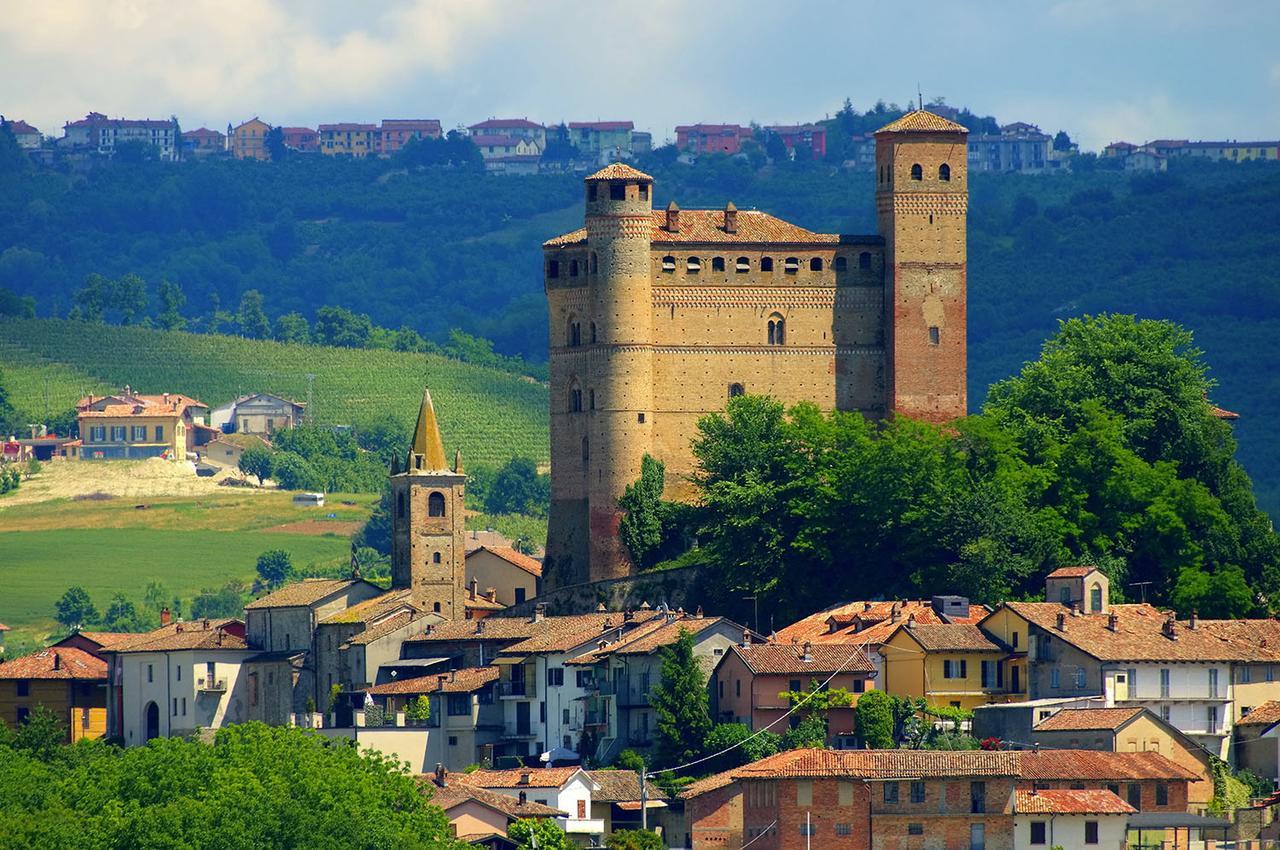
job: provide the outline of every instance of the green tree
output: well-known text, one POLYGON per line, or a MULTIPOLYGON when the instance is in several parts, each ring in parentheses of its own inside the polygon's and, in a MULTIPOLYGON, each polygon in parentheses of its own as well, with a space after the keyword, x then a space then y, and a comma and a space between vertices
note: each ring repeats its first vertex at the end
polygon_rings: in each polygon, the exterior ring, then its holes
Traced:
POLYGON ((358 348, 367 347, 373 331, 372 323, 367 315, 358 315, 345 308, 330 306, 318 308, 312 332, 314 341, 323 345, 358 348))
POLYGON ((662 499, 665 475, 665 465, 646 453, 642 459, 640 479, 626 486, 623 496, 619 500, 619 506, 624 512, 619 529, 619 537, 631 556, 633 563, 641 569, 651 567, 656 561, 656 555, 664 549, 664 520, 666 509, 662 499))
POLYGON ((0 119, 0 174, 18 174, 30 170, 31 164, 29 157, 18 143, 8 120, 0 119))
POLYGON ((132 601, 127 598, 123 593, 117 592, 112 596, 103 618, 103 624, 109 632, 145 632, 154 626, 146 618, 140 615, 132 601))
POLYGON ((606 837, 605 846, 608 850, 665 850, 666 845, 659 834, 652 831, 635 829, 637 830, 616 830, 606 837))
POLYGON ((65 627, 74 630, 98 620, 98 612, 85 589, 80 586, 72 586, 64 593, 55 605, 57 621, 65 627))
POLYGON ((828 729, 828 725, 825 715, 819 712, 813 712, 804 715, 794 726, 783 733, 780 749, 817 748, 826 748, 828 729))
POLYGON ((237 581, 231 581, 219 589, 204 589, 192 600, 191 615, 194 619, 233 617, 242 616, 245 599, 245 587, 237 581))
POLYGON ((272 475, 278 486, 285 490, 310 491, 325 490, 325 482, 309 462, 300 455, 291 451, 277 452, 274 458, 272 475))
POLYGON ((706 684, 707 677, 694 653, 693 634, 682 628, 676 641, 659 649, 661 660, 661 681, 650 691, 650 701, 656 716, 659 756, 665 765, 674 766, 699 757, 708 734, 712 728, 706 684))
POLYGON ((145 281, 135 273, 128 273, 112 283, 111 290, 110 304, 119 315, 121 324, 128 325, 137 324, 146 313, 147 301, 147 289, 145 281))
POLYGON ((430 719, 431 710, 429 697, 425 695, 418 695, 415 699, 410 702, 406 710, 406 718, 413 721, 424 724, 430 719))
POLYGON ((186 297, 180 285, 171 282, 163 279, 159 285, 158 296, 162 309, 156 318, 156 325, 162 330, 177 331, 185 329, 187 322, 181 312, 186 302, 186 297))
POLYGON ((35 298, 28 296, 19 296, 6 287, 0 286, 0 316, 12 316, 20 318, 35 318, 35 298))
POLYGON ((1055 151, 1062 152, 1070 151, 1073 143, 1069 135, 1064 130, 1059 130, 1054 136, 1052 144, 1055 151))
POLYGON ((251 446, 243 451, 238 462, 238 467, 240 471, 248 475, 252 475, 258 479, 260 486, 264 484, 265 480, 273 475, 274 454, 269 448, 258 446, 251 446))
POLYGON ((67 737, 67 731, 65 726, 56 714, 42 705, 38 705, 32 709, 24 722, 13 731, 10 746, 17 750, 28 754, 44 762, 52 761, 59 753, 67 737))
POLYGON ((719 772, 767 757, 779 751, 782 741, 781 736, 770 730, 763 730, 753 733, 748 725, 741 723, 719 723, 714 726, 704 742, 704 752, 709 755, 729 750, 705 767, 712 772, 719 772))
POLYGON ((283 160, 287 157, 288 150, 284 142, 282 127, 271 127, 264 136, 264 147, 273 162, 278 162, 283 160))
POLYGON ((357 440, 360 447, 375 454, 383 464, 390 464, 394 458, 403 458, 408 449, 411 439, 410 429, 405 422, 388 412, 378 417, 357 433, 357 440))
POLYGON ((260 580, 267 588, 274 589, 283 584, 291 575, 293 571, 293 566, 290 555, 287 551, 277 549, 263 552, 257 559, 256 570, 260 580))
POLYGON ((871 690, 866 692, 859 698, 855 708, 855 712, 858 735, 866 747, 873 749, 887 749, 895 747, 893 704, 893 698, 882 690, 871 690))
POLYGON ((291 312, 279 316, 276 321, 273 336, 276 341, 288 343, 300 343, 304 344, 310 342, 310 326, 306 319, 297 312, 291 312))
POLYGON ((488 492, 485 504, 485 512, 495 514, 526 514, 546 516, 549 506, 549 476, 539 475, 536 464, 528 458, 516 457, 508 461, 498 472, 488 492))
POLYGON ((358 546, 372 549, 382 555, 390 555, 392 518, 391 513, 391 495, 389 482, 383 488, 380 498, 363 527, 353 537, 358 546))
POLYGON ((406 326, 402 326, 394 335, 393 350, 407 352, 421 352, 427 349, 426 340, 414 329, 406 326))
POLYGON ((263 309, 263 296, 259 291, 251 289, 244 292, 241 298, 237 314, 237 325, 241 335, 251 339, 265 339, 270 338, 272 331, 270 323, 263 309))
POLYGON ((558 826, 554 820, 547 818, 522 818, 511 823, 507 831, 508 837, 516 843, 520 850, 572 850, 573 845, 562 828, 558 826))

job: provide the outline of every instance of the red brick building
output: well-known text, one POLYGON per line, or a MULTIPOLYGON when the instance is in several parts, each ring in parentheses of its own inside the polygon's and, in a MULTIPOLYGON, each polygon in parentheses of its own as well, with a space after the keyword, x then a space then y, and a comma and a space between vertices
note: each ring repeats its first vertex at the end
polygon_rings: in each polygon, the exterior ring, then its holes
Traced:
POLYGON ((818 159, 824 158, 826 154, 826 128, 821 125, 813 124, 803 125, 776 125, 765 127, 766 131, 777 135, 784 144, 789 152, 795 151, 797 147, 809 149, 812 153, 812 157, 818 159))
POLYGON ((753 130, 748 126, 721 124, 701 124, 676 126, 677 139, 675 144, 679 150, 694 153, 722 153, 733 155, 740 151, 742 141, 752 138, 753 130))
POLYGON ((317 130, 307 127, 282 127, 283 142, 286 148, 302 152, 315 152, 319 150, 319 134, 317 130))
POLYGON ((378 145, 378 154, 389 155, 401 150, 409 141, 417 139, 439 139, 442 135, 442 125, 438 119, 383 119, 379 128, 378 145))

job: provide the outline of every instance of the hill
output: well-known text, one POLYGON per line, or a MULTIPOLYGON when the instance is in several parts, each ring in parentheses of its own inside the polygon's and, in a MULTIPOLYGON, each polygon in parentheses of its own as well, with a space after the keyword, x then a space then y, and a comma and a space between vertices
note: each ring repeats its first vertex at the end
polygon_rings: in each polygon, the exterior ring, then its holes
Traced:
POLYGON ((20 414, 43 419, 43 411, 64 412, 84 393, 129 385, 143 392, 181 391, 214 406, 250 391, 267 391, 310 402, 308 418, 319 423, 365 426, 390 413, 411 427, 425 386, 432 389, 448 449, 461 448, 467 461, 497 466, 516 454, 544 462, 548 456, 547 388, 533 381, 436 355, 275 343, 221 335, 203 335, 45 319, 0 319, 0 361, 12 404, 20 414))

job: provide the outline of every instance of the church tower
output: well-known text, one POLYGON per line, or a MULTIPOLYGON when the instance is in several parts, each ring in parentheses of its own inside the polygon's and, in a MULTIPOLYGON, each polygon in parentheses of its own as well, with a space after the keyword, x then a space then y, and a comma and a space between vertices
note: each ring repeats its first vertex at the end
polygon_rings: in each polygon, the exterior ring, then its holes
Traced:
POLYGON ((967 414, 966 368, 967 128, 924 110, 913 111, 876 132, 877 202, 878 227, 885 242, 885 289, 886 401, 889 410, 927 421, 945 422, 967 414))
POLYGON ((430 391, 424 393, 410 450, 403 470, 398 460, 393 462, 390 475, 392 522, 392 589, 412 589, 414 599, 425 607, 449 619, 463 619, 465 615, 464 588, 465 579, 464 498, 465 477, 460 452, 456 455, 452 469, 448 466, 430 391))

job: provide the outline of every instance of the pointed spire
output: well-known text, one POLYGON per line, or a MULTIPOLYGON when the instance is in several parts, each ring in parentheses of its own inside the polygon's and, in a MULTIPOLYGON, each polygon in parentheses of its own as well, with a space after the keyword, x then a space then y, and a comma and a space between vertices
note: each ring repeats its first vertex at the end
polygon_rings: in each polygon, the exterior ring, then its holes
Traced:
POLYGON ((414 434, 411 450, 412 455, 421 457, 423 471, 444 471, 448 469, 445 453, 436 415, 429 390, 425 390, 414 434))
POLYGON ((463 474, 464 472, 461 450, 457 449, 455 453, 455 457, 453 470, 455 474, 463 474))

